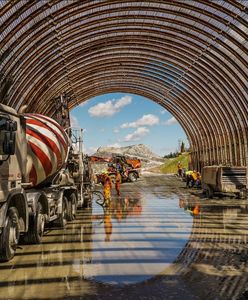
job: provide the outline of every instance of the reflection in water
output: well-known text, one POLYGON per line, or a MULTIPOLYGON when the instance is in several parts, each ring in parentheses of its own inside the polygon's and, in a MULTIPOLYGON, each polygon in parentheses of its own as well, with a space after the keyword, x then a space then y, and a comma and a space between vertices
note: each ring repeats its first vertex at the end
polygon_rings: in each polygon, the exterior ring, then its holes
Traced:
POLYGON ((141 214, 142 210, 141 199, 132 199, 128 196, 127 195, 124 199, 118 198, 110 202, 111 203, 107 206, 103 207, 102 206, 103 214, 98 214, 92 215, 92 220, 101 220, 100 224, 104 222, 105 236, 105 242, 110 241, 113 226, 112 223, 112 219, 115 219, 120 223, 129 216, 137 216, 141 214))
POLYGON ((110 237, 112 233, 112 226, 111 217, 110 208, 108 207, 109 208, 105 208, 104 213, 104 220, 105 236, 106 234, 105 238, 105 241, 110 241, 110 237))
POLYGON ((115 284, 127 284, 141 282, 159 274, 174 261, 186 243, 190 232, 192 220, 190 216, 185 215, 180 209, 175 206, 175 199, 166 199, 166 201, 159 199, 148 193, 145 194, 135 193, 126 195, 124 198, 117 198, 112 200, 110 206, 104 209, 100 206, 93 206, 93 221, 94 233, 92 237, 94 249, 100 249, 102 250, 93 252, 93 262, 95 267, 85 269, 84 276, 100 282, 115 284))
POLYGON ((204 201, 199 199, 193 200, 180 199, 178 205, 193 216, 193 225, 190 238, 185 248, 177 259, 177 263, 185 266, 184 272, 187 279, 194 287, 199 289, 201 298, 218 299, 248 299, 248 274, 247 270, 248 256, 247 240, 248 234, 248 207, 246 202, 233 202, 236 200, 227 200, 215 202, 209 200, 204 201), (197 214, 194 213, 197 207, 197 214), (206 289, 206 285, 211 288, 206 289))
MULTIPOLYGON (((33 245, 23 246, 12 261, 0 265, 0 299, 12 298, 17 299, 48 299, 66 297, 81 297, 88 300, 93 295, 99 294, 105 286, 101 283, 114 284, 119 288, 124 284, 135 283, 135 290, 139 287, 143 291, 152 281, 155 287, 165 286, 165 282, 171 282, 172 278, 182 278, 189 286, 193 292, 199 295, 201 299, 239 299, 240 295, 244 294, 248 284, 247 272, 248 254, 247 242, 248 216, 247 204, 241 202, 235 203, 231 200, 225 202, 204 200, 194 197, 188 199, 168 198, 160 192, 156 196, 147 189, 140 191, 130 191, 122 198, 113 199, 110 206, 104 209, 94 202, 92 208, 79 212, 77 219, 67 225, 66 229, 50 228, 45 236, 41 245, 33 245)), ((155 299, 166 299, 161 296, 155 299)))
POLYGON ((4 297, 20 299, 25 298, 43 298, 48 299, 57 298, 68 295, 72 296, 77 295, 88 297, 92 294, 96 294, 96 284, 92 286, 92 281, 116 284, 124 284, 141 282, 161 273, 174 261, 185 245, 189 236, 192 222, 191 217, 184 214, 175 204, 175 199, 159 199, 151 194, 134 192, 129 194, 122 198, 113 199, 110 206, 104 209, 95 203, 91 209, 80 211, 76 220, 70 222, 64 230, 57 228, 50 228, 45 236, 41 245, 33 245, 23 246, 12 261, 0 265, 0 300, 4 297))
POLYGON ((190 203, 190 202, 186 200, 181 198, 180 200, 179 198, 179 206, 180 208, 184 208, 185 211, 190 213, 190 215, 194 216, 199 215, 200 211, 200 205, 196 203, 190 203))
POLYGON ((44 237, 42 245, 33 245, 23 246, 12 261, 0 265, 0 299, 7 299, 11 298, 20 299, 24 299, 28 298, 33 299, 45 299, 60 298, 69 293, 72 289, 72 294, 80 292, 81 295, 89 295, 95 292, 87 281, 82 281, 84 277, 83 266, 92 262, 92 209, 86 209, 85 211, 78 214, 77 220, 68 224, 65 230, 55 228, 51 228, 44 237))

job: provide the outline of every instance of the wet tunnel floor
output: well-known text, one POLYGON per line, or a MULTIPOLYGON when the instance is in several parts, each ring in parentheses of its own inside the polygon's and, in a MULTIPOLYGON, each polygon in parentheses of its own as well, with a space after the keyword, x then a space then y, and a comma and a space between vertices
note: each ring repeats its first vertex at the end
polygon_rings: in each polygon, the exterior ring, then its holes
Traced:
POLYGON ((210 200, 200 197, 198 191, 186 190, 183 183, 173 176, 145 176, 137 183, 129 183, 121 185, 121 197, 117 198, 114 189, 110 208, 103 208, 94 201, 91 208, 79 211, 75 221, 68 223, 65 229, 51 228, 46 232, 41 245, 20 245, 14 260, 0 265, 0 299, 142 299, 245 299, 248 287, 247 248, 248 201, 241 201, 229 199, 220 199, 210 200))

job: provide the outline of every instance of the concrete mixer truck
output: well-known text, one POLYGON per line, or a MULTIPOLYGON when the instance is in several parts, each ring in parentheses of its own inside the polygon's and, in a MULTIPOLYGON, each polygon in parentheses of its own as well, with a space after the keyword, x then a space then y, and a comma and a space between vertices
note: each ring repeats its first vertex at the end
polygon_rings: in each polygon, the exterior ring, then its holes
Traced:
POLYGON ((19 114, 12 108, 0 104, 0 261, 7 261, 13 258, 20 238, 29 243, 40 243, 43 235, 45 224, 54 221, 60 226, 64 227, 67 221, 73 220, 75 216, 80 194, 82 195, 83 166, 82 157, 82 152, 73 150, 68 137, 63 128, 55 121, 47 116, 36 114, 19 114))

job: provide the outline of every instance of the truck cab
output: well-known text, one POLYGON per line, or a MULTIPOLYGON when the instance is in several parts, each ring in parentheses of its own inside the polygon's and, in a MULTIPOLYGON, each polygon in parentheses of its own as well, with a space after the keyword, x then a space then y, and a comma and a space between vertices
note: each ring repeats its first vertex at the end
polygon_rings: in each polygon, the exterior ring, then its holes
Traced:
POLYGON ((0 103, 0 261, 10 260, 14 255, 18 242, 20 234, 27 232, 28 228, 28 209, 26 197, 23 186, 27 183, 26 172, 26 161, 23 155, 26 151, 27 147, 25 132, 25 123, 23 117, 17 114, 15 110, 0 103))

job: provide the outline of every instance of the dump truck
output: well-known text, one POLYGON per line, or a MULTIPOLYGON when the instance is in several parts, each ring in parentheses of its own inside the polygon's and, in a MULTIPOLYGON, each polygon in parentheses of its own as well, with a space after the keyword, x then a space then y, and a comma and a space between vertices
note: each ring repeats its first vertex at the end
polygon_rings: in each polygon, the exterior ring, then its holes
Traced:
POLYGON ((25 242, 32 243, 40 243, 44 232, 45 224, 55 221, 60 228, 65 226, 67 222, 74 219, 79 200, 82 202, 83 170, 82 153, 73 149, 70 138, 63 128, 54 120, 46 116, 38 114, 21 114, 11 108, 0 103, 0 261, 7 261, 13 258, 20 238, 25 242))
POLYGON ((248 167, 243 167, 235 166, 231 167, 223 166, 204 166, 202 173, 202 186, 203 190, 209 198, 213 198, 214 194, 232 195, 242 198, 247 196, 248 186, 248 167))

